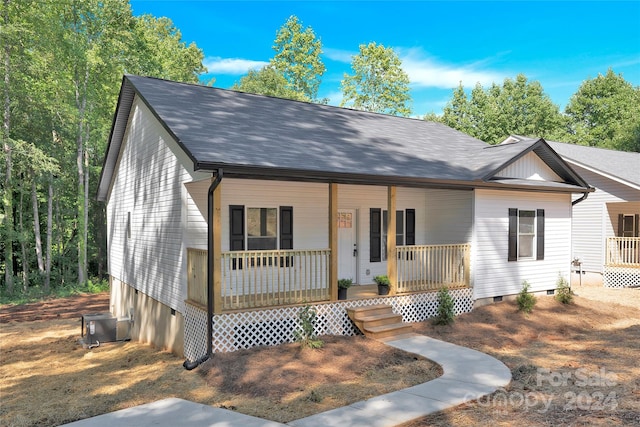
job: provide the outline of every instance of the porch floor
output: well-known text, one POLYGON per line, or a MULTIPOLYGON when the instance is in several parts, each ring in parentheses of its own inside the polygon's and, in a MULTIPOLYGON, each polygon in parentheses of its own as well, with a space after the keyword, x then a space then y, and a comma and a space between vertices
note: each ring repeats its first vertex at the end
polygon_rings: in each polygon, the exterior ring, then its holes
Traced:
POLYGON ((375 298, 379 296, 376 283, 371 285, 354 285, 347 289, 347 299, 356 299, 375 298))

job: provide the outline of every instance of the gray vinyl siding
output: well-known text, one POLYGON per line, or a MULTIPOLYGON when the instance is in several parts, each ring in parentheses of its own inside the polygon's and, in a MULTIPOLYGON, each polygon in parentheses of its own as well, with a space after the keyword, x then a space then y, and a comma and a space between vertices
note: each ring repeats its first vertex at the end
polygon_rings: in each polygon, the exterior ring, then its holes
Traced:
POLYGON ((156 300, 183 313, 183 302, 186 296, 186 267, 184 240, 187 195, 182 182, 192 181, 195 176, 184 167, 186 157, 162 126, 158 123, 143 103, 136 99, 133 105, 128 125, 107 204, 107 214, 109 269, 111 275, 156 300), (131 220, 131 236, 127 238, 127 219, 130 212, 131 220))
POLYGON ((573 225, 572 229, 573 245, 572 256, 581 258, 583 271, 603 272, 605 242, 607 237, 615 236, 617 229, 618 213, 624 213, 629 214, 633 213, 634 205, 624 202, 635 201, 635 212, 640 212, 640 191, 587 169, 574 165, 573 167, 591 186, 596 187, 596 191, 590 194, 587 199, 573 206, 573 225))
POLYGON ((571 255, 571 209, 570 196, 566 194, 528 193, 507 191, 476 190, 474 206, 475 215, 474 236, 472 247, 472 256, 474 260, 474 298, 483 298, 517 294, 521 289, 522 283, 525 279, 530 283, 532 291, 543 291, 555 288, 559 274, 569 278, 571 255), (508 229, 509 225, 508 212, 509 207, 524 210, 545 209, 545 260, 528 260, 508 261, 508 229))

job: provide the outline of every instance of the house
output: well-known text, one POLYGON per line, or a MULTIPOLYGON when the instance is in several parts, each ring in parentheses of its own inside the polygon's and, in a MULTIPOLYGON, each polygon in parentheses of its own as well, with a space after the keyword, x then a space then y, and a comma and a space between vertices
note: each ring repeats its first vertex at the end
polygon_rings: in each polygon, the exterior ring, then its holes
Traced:
POLYGON ((583 202, 574 207, 572 231, 573 255, 580 260, 583 271, 601 274, 604 286, 615 287, 640 286, 640 152, 627 152, 555 142, 549 142, 550 146, 581 176, 597 189, 583 202))
MULTIPOLYGON (((548 144, 582 177, 595 187, 596 191, 585 200, 574 206, 572 226, 572 257, 577 260, 576 271, 596 276, 596 280, 602 280, 605 287, 617 287, 640 286, 640 153, 628 152, 549 141, 548 144)), ((531 141, 532 139, 512 134, 505 142, 531 141)))
POLYGON ((96 197, 106 203, 112 314, 134 315, 133 337, 184 354, 190 361, 212 352, 292 341, 301 304, 313 304, 317 311, 317 333, 356 334, 345 308, 387 303, 408 322, 425 320, 437 310, 436 290, 447 285, 455 301, 457 313, 469 311, 478 304, 518 293, 525 279, 536 293, 554 290, 559 275, 570 276, 572 198, 593 190, 543 139, 492 146, 438 123, 268 97, 208 87, 126 75, 122 84, 96 197), (360 286, 371 284, 374 276, 387 274, 393 287, 389 296, 337 300, 337 278, 350 278, 360 286))

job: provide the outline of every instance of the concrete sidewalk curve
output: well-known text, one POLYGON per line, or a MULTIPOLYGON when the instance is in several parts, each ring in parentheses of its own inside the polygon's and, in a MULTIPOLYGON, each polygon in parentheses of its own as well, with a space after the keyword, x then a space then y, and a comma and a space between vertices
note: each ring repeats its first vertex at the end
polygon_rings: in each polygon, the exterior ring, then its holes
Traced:
MULTIPOLYGON (((432 381, 290 422, 289 427, 390 427, 479 398, 509 384, 511 377, 510 371, 502 362, 481 352, 421 335, 412 334, 399 339, 384 341, 387 345, 428 358, 442 366, 444 372, 442 376, 432 381)), ((286 425, 222 409, 175 398, 171 398, 71 423, 66 427, 171 427, 175 426, 188 427, 277 427, 286 425)))
POLYGON ((427 358, 441 365, 444 372, 442 376, 432 381, 332 410, 293 421, 289 425, 295 427, 326 427, 330 426, 369 427, 391 427, 451 407, 479 398, 509 384, 511 380, 510 370, 500 361, 484 353, 421 335, 414 335, 403 338, 385 342, 386 344, 427 358))

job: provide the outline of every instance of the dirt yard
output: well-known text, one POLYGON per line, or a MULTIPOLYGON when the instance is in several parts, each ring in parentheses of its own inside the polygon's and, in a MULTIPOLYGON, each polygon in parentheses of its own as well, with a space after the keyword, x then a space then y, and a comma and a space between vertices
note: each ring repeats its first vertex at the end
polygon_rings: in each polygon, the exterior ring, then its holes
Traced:
MULTIPOLYGON (((181 367, 183 359, 138 343, 109 343, 87 351, 79 345, 81 313, 107 310, 108 296, 92 295, 16 307, 0 306, 0 426, 52 426, 168 397, 177 397, 283 422, 437 377, 441 370, 430 363, 361 337, 324 337, 327 345, 321 351, 303 350, 297 345, 260 348, 223 355, 190 372, 181 367)), ((403 427, 436 426, 518 425, 523 426, 554 425, 576 426, 597 425, 640 425, 640 289, 607 289, 585 282, 582 287, 575 286, 575 304, 563 306, 550 297, 540 297, 532 314, 524 315, 516 310, 515 303, 507 301, 483 307, 459 317, 453 326, 434 326, 427 322, 414 325, 414 331, 483 351, 500 359, 511 369, 514 379, 508 387, 482 399, 408 423, 403 427)))

